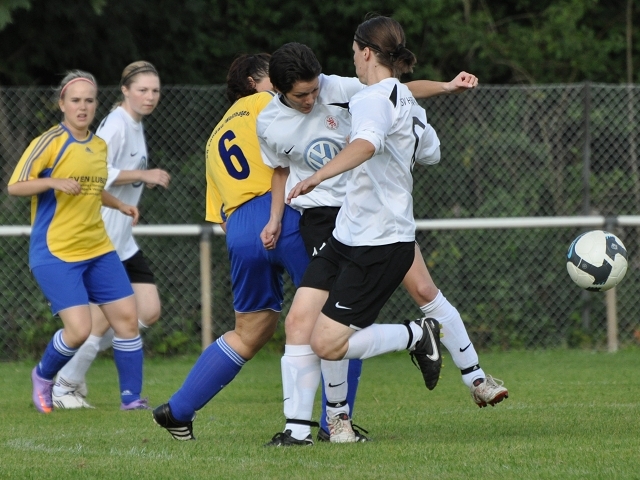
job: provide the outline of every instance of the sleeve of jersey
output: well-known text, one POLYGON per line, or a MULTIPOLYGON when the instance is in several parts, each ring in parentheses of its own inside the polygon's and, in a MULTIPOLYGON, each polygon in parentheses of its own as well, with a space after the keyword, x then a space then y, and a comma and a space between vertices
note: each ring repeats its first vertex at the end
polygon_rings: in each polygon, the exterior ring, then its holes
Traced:
POLYGON ((426 127, 421 136, 415 158, 416 162, 423 165, 430 165, 437 164, 440 160, 440 141, 434 128, 427 122, 426 127))
POLYGON ((360 82, 358 78, 344 78, 344 76, 341 80, 341 85, 346 95, 347 101, 366 87, 367 86, 360 82))
POLYGON ((107 165, 108 173, 105 188, 109 188, 116 180, 121 170, 116 167, 117 163, 116 161, 122 153, 124 142, 124 126, 121 122, 117 121, 113 118, 110 118, 97 129, 96 135, 103 139, 107 145, 107 165))
POLYGON ((54 157, 52 153, 54 141, 49 137, 44 135, 33 140, 21 157, 8 183, 10 185, 23 181, 37 179, 42 171, 52 166, 51 162, 54 157))
POLYGON ((268 166, 272 168, 282 167, 284 168, 289 167, 289 161, 285 158, 283 158, 274 151, 274 148, 270 146, 267 140, 263 137, 259 136, 259 141, 261 153, 262 158, 264 163, 268 166))
POLYGON ((386 135, 393 123, 393 107, 389 99, 379 94, 359 96, 350 103, 349 108, 352 115, 351 140, 362 139, 371 143, 375 149, 374 155, 384 150, 386 135))
POLYGON ((257 118, 257 133, 263 162, 268 166, 272 168, 281 167, 285 168, 289 167, 289 162, 286 156, 280 156, 277 152, 277 143, 270 138, 269 130, 274 125, 276 113, 273 116, 271 111, 267 109, 267 111, 260 113, 257 118))

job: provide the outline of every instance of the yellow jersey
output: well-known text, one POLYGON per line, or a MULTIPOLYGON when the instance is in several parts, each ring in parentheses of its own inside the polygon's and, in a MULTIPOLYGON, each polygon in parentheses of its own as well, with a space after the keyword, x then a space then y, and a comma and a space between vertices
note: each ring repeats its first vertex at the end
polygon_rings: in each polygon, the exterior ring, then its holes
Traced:
POLYGON ((100 211, 102 204, 101 194, 107 178, 107 145, 103 140, 90 132, 86 140, 76 140, 62 123, 34 139, 23 154, 14 171, 8 185, 39 178, 74 178, 81 186, 81 193, 77 195, 70 195, 51 189, 33 196, 31 202, 31 222, 32 228, 29 258, 31 267, 60 261, 73 262, 91 259, 115 250, 106 232, 100 211))
POLYGON ((270 92, 262 92, 238 99, 225 114, 213 131, 206 145, 206 180, 207 184, 206 203, 206 220, 215 223, 222 223, 241 205, 254 198, 265 194, 271 190, 271 181, 273 170, 263 162, 256 130, 257 115, 270 102, 274 95, 270 92))

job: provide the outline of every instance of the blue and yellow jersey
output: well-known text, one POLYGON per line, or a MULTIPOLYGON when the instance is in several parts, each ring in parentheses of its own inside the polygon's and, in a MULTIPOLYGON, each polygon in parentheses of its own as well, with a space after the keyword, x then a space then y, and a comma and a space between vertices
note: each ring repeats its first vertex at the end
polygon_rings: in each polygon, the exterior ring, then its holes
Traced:
POLYGON ((22 156, 8 184, 40 178, 75 178, 83 188, 79 195, 70 195, 51 189, 32 197, 31 210, 31 220, 32 228, 29 259, 31 267, 51 263, 57 259, 72 262, 87 260, 115 250, 106 232, 100 211, 102 205, 101 194, 107 178, 107 147, 105 141, 91 133, 84 141, 76 140, 63 125, 57 125, 33 140, 22 156))
POLYGON ((207 143, 206 150, 206 178, 207 184, 206 207, 206 220, 215 223, 222 223, 233 211, 246 202, 271 190, 272 169, 263 163, 256 131, 257 116, 273 97, 273 93, 262 92, 237 100, 216 126, 207 143))

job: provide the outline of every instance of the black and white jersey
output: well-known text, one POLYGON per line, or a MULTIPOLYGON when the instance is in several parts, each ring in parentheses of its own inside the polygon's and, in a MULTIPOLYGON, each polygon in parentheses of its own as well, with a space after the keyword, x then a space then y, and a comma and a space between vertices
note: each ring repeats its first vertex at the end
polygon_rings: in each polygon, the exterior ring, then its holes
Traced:
MULTIPOLYGON (((285 189, 285 196, 299 182, 311 176, 342 150, 346 144, 351 125, 348 105, 349 99, 366 87, 356 78, 349 78, 320 74, 319 79, 319 94, 312 110, 307 115, 285 105, 280 96, 276 96, 258 115, 257 130, 264 162, 272 168, 279 167, 291 168, 285 189)), ((307 195, 300 196, 292 200, 291 206, 301 211, 308 208, 327 206, 339 206, 343 203, 346 185, 346 175, 340 175, 322 183, 307 195)))
POLYGON ((427 123, 426 112, 416 101, 407 87, 394 78, 389 78, 367 87, 352 98, 349 104, 351 116, 351 141, 362 138, 375 146, 375 153, 370 159, 347 173, 347 183, 345 200, 338 215, 333 236, 342 243, 350 246, 383 245, 400 242, 407 242, 415 240, 415 223, 413 215, 412 187, 413 183, 412 170, 414 162, 419 159, 421 163, 432 163, 439 160, 439 141, 434 129, 427 123))
MULTIPOLYGON (((139 202, 144 186, 143 182, 120 185, 113 185, 121 170, 142 170, 147 168, 147 150, 142 123, 136 121, 121 107, 117 107, 101 122, 95 134, 107 142, 108 152, 107 162, 108 174, 105 189, 110 193, 126 204, 137 206, 139 202)), ((121 260, 126 260, 131 257, 139 250, 132 233, 132 219, 113 208, 102 207, 101 211, 107 233, 112 241, 121 260)))

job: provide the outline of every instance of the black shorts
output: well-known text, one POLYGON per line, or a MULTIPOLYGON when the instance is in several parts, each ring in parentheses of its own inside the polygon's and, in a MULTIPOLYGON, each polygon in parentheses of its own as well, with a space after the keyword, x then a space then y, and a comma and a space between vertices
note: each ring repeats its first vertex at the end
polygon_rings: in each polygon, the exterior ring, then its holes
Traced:
POLYGON ((359 330, 374 323, 384 305, 401 283, 413 262, 415 254, 415 242, 401 242, 388 245, 351 247, 341 243, 331 236, 327 243, 311 261, 302 280, 301 286, 325 290, 330 293, 322 310, 323 314, 344 325, 359 330))
POLYGON ((299 229, 308 254, 310 258, 314 256, 332 235, 335 225, 336 220, 340 207, 317 207, 304 210, 299 223, 299 229))
POLYGON ((123 265, 129 278, 130 283, 155 284, 155 278, 141 250, 138 250, 132 257, 122 262, 123 265))

